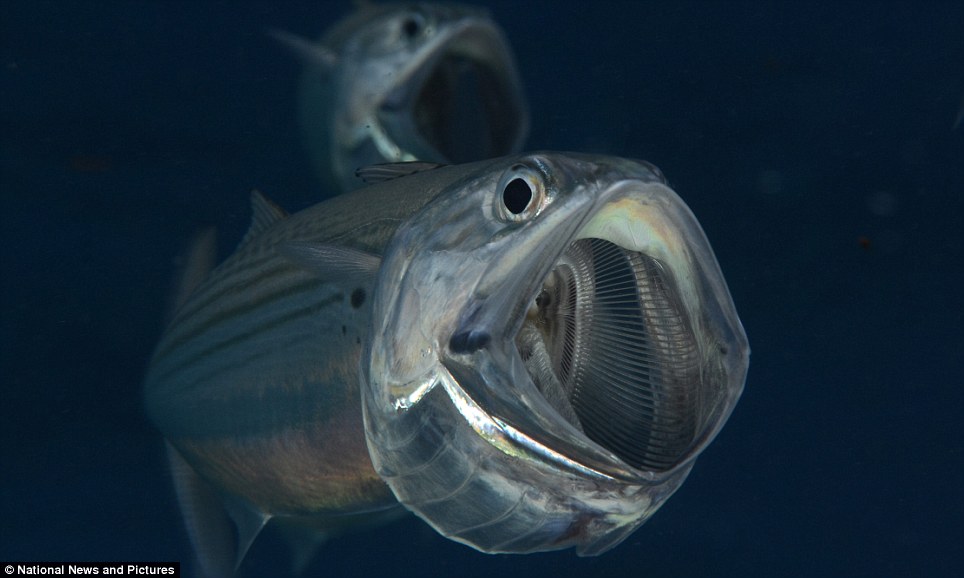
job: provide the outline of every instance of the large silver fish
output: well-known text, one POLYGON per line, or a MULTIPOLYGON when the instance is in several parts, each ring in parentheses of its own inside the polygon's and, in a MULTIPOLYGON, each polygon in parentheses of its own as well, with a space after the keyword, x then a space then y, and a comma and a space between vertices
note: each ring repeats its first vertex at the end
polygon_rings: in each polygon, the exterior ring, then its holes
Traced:
POLYGON ((378 183, 289 216, 256 194, 254 225, 236 252, 214 271, 181 307, 157 347, 146 378, 146 409, 169 443, 176 483, 191 538, 209 575, 228 575, 267 520, 330 534, 352 525, 382 522, 410 509, 446 536, 487 552, 528 552, 573 547, 590 556, 612 548, 646 520, 682 483, 695 459, 722 427, 742 392, 749 348, 721 272, 698 222, 653 166, 623 159, 563 153, 540 153, 452 166, 413 163, 374 167, 362 175, 378 183))
POLYGON ((457 4, 386 4, 362 3, 354 14, 334 26, 316 43, 276 30, 273 35, 302 55, 306 64, 299 93, 299 112, 306 145, 316 171, 329 184, 346 191, 363 185, 353 174, 357 168, 378 163, 417 160, 456 164, 519 152, 528 133, 529 119, 523 90, 511 50, 501 30, 483 9, 457 4))

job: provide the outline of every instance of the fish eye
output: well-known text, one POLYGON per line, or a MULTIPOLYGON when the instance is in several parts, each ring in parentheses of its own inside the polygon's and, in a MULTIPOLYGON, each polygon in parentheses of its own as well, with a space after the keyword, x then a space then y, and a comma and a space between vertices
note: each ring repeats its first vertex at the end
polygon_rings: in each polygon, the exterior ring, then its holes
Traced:
POLYGON ((507 184, 503 190, 503 203, 508 211, 515 215, 521 214, 528 206, 532 198, 532 190, 528 183, 522 178, 514 178, 507 184))
POLYGON ((523 165, 515 165, 504 175, 500 181, 498 189, 499 198, 498 207, 498 213, 501 218, 508 221, 522 221, 530 219, 540 212, 545 202, 545 187, 541 174, 523 165))
POLYGON ((424 17, 420 14, 416 13, 412 13, 404 18, 401 23, 401 30, 404 37, 408 40, 414 40, 420 33, 423 30, 425 23, 424 17))

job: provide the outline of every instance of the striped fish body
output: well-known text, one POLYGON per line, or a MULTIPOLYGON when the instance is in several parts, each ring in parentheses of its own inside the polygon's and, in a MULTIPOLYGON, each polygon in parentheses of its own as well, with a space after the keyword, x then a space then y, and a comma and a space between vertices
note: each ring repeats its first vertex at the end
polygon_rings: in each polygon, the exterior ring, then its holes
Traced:
POLYGON ((654 166, 641 162, 604 156, 544 152, 447 167, 421 163, 372 167, 363 175, 384 182, 288 217, 256 194, 254 224, 239 248, 183 305, 158 347, 147 377, 147 410, 170 443, 175 482, 191 538, 207 576, 230 576, 264 523, 271 517, 330 533, 343 526, 380 521, 407 508, 447 537, 486 552, 525 553, 574 547, 580 555, 598 555, 620 544, 674 493, 731 413, 742 391, 749 360, 748 343, 713 252, 695 217, 654 166), (214 531, 204 520, 218 501, 237 531, 214 531))
POLYGON ((193 473, 218 495, 266 518, 279 516, 310 517, 315 527, 343 524, 346 515, 376 511, 396 504, 391 492, 374 470, 366 449, 358 382, 358 362, 369 319, 373 276, 363 263, 344 264, 327 272, 323 266, 307 266, 297 250, 318 245, 337 247, 376 259, 400 222, 424 205, 454 174, 446 168, 379 184, 335 198, 289 217, 256 194, 254 224, 239 248, 202 283, 178 310, 156 349, 146 377, 145 400, 149 416, 193 473))

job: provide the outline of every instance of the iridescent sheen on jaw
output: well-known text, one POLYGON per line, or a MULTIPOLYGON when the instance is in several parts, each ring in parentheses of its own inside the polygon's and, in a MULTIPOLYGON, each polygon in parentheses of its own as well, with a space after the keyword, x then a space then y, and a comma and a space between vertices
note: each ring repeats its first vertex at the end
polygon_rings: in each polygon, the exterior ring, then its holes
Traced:
POLYGON ((600 238, 618 245, 627 250, 648 254, 672 255, 678 252, 682 243, 677 232, 672 229, 673 224, 667 222, 662 207, 645 204, 630 198, 621 198, 608 203, 602 207, 578 233, 573 240, 588 238, 600 238))
MULTIPOLYGON (((576 235, 573 240, 597 238, 611 242, 627 250, 641 253, 665 263, 678 275, 679 288, 685 303, 695 304, 698 299, 696 294, 692 268, 688 265, 692 258, 683 235, 693 233, 681 228, 681 223, 667 217, 667 208, 657 195, 675 196, 672 190, 662 184, 651 183, 634 186, 644 186, 653 190, 644 198, 652 202, 642 202, 638 199, 626 197, 615 199, 605 204, 576 235)), ((633 183, 627 182, 620 185, 631 187, 633 183)))

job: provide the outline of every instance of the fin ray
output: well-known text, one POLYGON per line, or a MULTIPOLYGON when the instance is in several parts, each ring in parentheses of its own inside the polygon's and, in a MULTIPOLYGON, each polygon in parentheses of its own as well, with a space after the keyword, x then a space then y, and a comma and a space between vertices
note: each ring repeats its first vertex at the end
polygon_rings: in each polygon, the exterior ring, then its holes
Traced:
POLYGON ((353 283, 371 284, 382 261, 379 256, 360 250, 341 246, 316 243, 290 242, 281 247, 282 254, 297 265, 326 280, 339 281, 343 280, 353 283))
POLYGON ((252 218, 251 225, 237 247, 242 247, 255 237, 271 226, 287 217, 288 213, 278 205, 267 198, 264 194, 257 190, 251 190, 251 196, 252 218))

